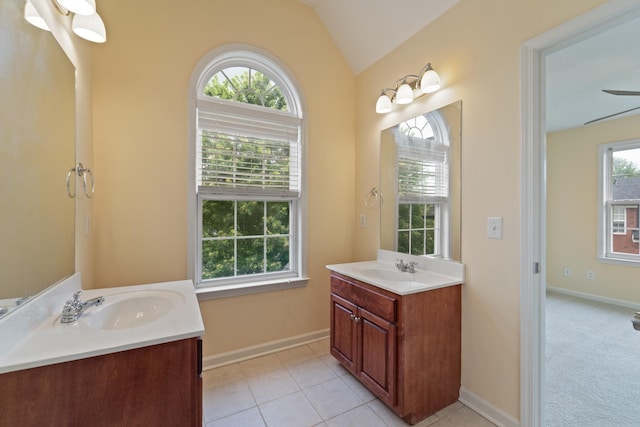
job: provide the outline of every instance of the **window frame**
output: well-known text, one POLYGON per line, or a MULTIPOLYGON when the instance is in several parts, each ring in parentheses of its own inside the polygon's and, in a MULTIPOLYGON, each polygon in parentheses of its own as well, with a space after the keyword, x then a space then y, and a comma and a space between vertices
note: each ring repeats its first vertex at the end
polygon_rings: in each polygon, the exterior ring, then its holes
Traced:
MULTIPOLYGON (((306 236, 306 127, 307 121, 299 86, 292 77, 292 73, 276 58, 268 52, 253 46, 238 44, 229 44, 213 50, 203 57, 194 69, 189 86, 188 123, 188 143, 189 151, 187 188, 188 192, 187 227, 187 275, 194 283, 198 299, 209 299, 271 291, 303 286, 307 285, 306 236), (300 193, 295 200, 288 196, 258 195, 240 190, 232 193, 211 191, 199 192, 196 177, 196 169, 198 165, 197 141, 198 135, 198 102, 203 99, 204 87, 218 71, 233 66, 251 67, 268 75, 278 86, 287 100, 288 111, 273 110, 266 113, 290 119, 294 115, 299 121, 298 134, 300 193), (290 260, 293 270, 282 273, 265 273, 253 275, 230 277, 226 280, 201 280, 202 266, 201 260, 202 236, 202 201, 211 199, 274 201, 292 200, 290 215, 291 239, 290 260)), ((258 116, 266 111, 264 107, 211 97, 210 101, 218 108, 237 110, 239 104, 247 114, 254 113, 258 116)))
POLYGON ((608 143, 598 145, 598 203, 597 222, 598 226, 597 243, 597 258, 599 262, 631 266, 640 267, 640 254, 629 254, 613 251, 613 236, 628 233, 626 221, 626 209, 631 205, 640 205, 640 199, 612 200, 613 186, 611 176, 613 169, 613 152, 635 149, 640 149, 640 139, 627 140, 608 143), (613 233, 613 206, 625 206, 625 233, 613 233))

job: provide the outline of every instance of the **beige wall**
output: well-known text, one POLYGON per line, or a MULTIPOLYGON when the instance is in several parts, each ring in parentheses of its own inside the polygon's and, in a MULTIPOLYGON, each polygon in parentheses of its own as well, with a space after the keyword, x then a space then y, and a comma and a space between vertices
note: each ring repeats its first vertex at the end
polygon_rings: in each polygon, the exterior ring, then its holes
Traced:
MULTIPOLYGON (((378 138, 380 130, 419 113, 437 108, 457 100, 463 100, 462 161, 462 260, 466 265, 467 280, 463 288, 462 384, 466 389, 515 418, 519 419, 519 345, 520 203, 520 47, 522 43, 600 4, 601 0, 534 1, 462 0, 459 4, 383 59, 357 77, 356 202, 356 216, 365 211, 360 199, 379 180, 378 163, 378 138), (374 113, 375 102, 381 88, 390 86, 401 76, 419 71, 426 62, 431 62, 442 78, 444 89, 384 116, 374 113), (502 216, 504 220, 504 239, 490 241, 486 236, 486 222, 488 216, 502 216)), ((375 217, 369 214, 369 227, 355 230, 355 259, 366 259, 375 256, 379 235, 375 217)))
POLYGON ((598 162, 597 156, 598 144, 640 138, 640 116, 635 116, 547 134, 547 285, 579 292, 636 303, 640 303, 640 289, 637 285, 638 272, 635 267, 602 263, 597 260, 597 248, 598 162), (586 270, 592 270, 595 274, 595 280, 586 280, 586 270), (564 277, 564 268, 572 268, 572 277, 564 277))
POLYGON ((311 279, 305 288, 201 302, 201 310, 205 324, 204 355, 208 356, 328 328, 328 297, 329 275, 324 265, 352 260, 354 214, 353 209, 354 192, 355 80, 346 63, 311 9, 293 0, 210 1, 194 0, 180 2, 100 1, 99 8, 108 29, 108 42, 93 49, 94 139, 96 184, 94 231, 96 240, 95 281, 97 288, 182 279, 187 277, 187 114, 188 84, 194 67, 206 53, 226 43, 251 44, 271 52, 291 71, 304 99, 308 119, 307 164, 308 226, 308 272, 311 279))

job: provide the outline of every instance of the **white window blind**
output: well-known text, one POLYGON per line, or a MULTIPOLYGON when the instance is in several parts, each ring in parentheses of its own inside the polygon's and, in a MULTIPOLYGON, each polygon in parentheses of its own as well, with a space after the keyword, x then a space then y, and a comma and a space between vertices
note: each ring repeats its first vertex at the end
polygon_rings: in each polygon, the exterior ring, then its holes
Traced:
POLYGON ((255 106, 243 104, 240 108, 232 103, 218 100, 198 99, 197 167, 196 176, 199 192, 208 193, 258 194, 266 196, 298 197, 300 193, 300 166, 299 131, 301 119, 289 113, 257 107, 248 116, 247 109, 255 106))
POLYGON ((427 140, 404 135, 397 135, 396 140, 398 145, 397 158, 398 195, 400 202, 434 203, 447 201, 449 190, 449 169, 447 160, 448 152, 448 147, 432 140, 427 140))

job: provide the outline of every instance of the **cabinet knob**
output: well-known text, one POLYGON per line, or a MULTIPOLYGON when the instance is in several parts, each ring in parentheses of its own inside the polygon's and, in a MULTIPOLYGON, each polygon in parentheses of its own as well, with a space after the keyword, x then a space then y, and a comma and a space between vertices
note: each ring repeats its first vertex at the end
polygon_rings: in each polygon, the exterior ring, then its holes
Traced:
POLYGON ((353 314, 351 314, 350 317, 351 320, 355 320, 356 318, 357 317, 353 314))
POLYGON ((360 318, 359 317, 355 317, 354 321, 357 323, 361 322, 360 321, 360 318))

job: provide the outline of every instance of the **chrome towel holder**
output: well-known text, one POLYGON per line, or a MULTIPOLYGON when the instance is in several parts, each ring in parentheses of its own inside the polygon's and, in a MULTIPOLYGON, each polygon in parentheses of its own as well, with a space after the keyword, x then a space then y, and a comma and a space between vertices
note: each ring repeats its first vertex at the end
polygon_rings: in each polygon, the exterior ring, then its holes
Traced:
POLYGON ((92 198, 95 191, 95 183, 94 179, 93 174, 90 168, 85 168, 82 163, 79 162, 76 166, 72 168, 68 171, 66 181, 66 185, 67 193, 70 198, 74 198, 76 196, 76 192, 71 192, 70 184, 71 176, 75 173, 78 177, 82 177, 83 181, 83 189, 84 193, 87 198, 92 198), (87 181, 87 175, 89 175, 91 179, 91 186, 90 191, 88 190, 87 181))

